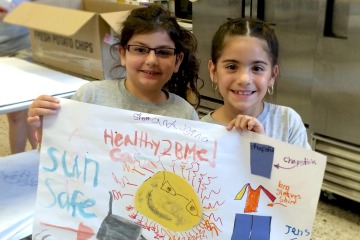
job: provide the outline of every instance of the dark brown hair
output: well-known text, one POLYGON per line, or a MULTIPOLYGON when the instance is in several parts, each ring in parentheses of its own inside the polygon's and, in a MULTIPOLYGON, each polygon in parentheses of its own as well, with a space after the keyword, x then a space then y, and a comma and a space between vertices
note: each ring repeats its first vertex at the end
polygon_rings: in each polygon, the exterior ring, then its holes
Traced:
POLYGON ((199 61, 196 55, 197 49, 197 41, 194 35, 189 31, 181 27, 177 22, 175 17, 171 16, 170 12, 161 5, 159 4, 151 4, 147 7, 134 9, 123 23, 122 28, 118 36, 118 43, 116 44, 126 48, 129 41, 135 34, 139 34, 150 33, 159 30, 165 30, 169 35, 172 41, 174 42, 177 54, 181 52, 185 55, 179 68, 178 72, 173 74, 171 78, 163 88, 183 98, 196 107, 198 107, 200 102, 200 94, 198 90, 203 86, 203 80, 200 79, 198 75, 199 67, 199 61), (189 94, 196 97, 195 102, 188 99, 189 94))

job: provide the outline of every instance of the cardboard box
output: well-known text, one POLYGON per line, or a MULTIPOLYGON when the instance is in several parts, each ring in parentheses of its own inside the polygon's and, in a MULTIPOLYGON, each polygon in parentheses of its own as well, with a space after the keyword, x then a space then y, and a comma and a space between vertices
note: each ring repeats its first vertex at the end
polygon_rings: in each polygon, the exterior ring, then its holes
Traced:
POLYGON ((7 15, 4 21, 8 23, 29 27, 34 61, 55 67, 66 71, 75 73, 97 79, 111 79, 115 77, 110 70, 121 62, 117 51, 115 55, 110 53, 111 36, 113 31, 118 32, 122 23, 128 15, 131 10, 140 6, 100 0, 82 0, 78 5, 80 9, 73 9, 36 3, 25 2, 16 7, 11 13, 7 15))

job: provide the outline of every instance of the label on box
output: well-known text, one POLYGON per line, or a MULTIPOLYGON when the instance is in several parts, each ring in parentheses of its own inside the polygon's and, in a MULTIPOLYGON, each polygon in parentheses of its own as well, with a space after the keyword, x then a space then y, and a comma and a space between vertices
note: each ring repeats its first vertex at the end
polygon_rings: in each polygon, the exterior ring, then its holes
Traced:
POLYGON ((38 41, 50 43, 55 45, 58 47, 65 47, 78 50, 84 52, 93 53, 93 43, 77 39, 75 39, 68 37, 60 35, 48 33, 49 32, 36 31, 35 29, 34 33, 34 37, 35 41, 38 41))

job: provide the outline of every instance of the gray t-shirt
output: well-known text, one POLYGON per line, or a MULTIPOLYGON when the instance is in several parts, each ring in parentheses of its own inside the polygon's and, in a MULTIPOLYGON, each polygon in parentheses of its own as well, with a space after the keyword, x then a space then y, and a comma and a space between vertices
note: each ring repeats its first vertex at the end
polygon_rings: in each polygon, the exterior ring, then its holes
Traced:
POLYGON ((194 120, 199 120, 196 110, 186 100, 174 94, 166 92, 168 98, 166 102, 162 103, 153 103, 142 100, 134 96, 125 89, 125 80, 101 80, 99 81, 92 81, 83 85, 76 92, 71 98, 71 99, 83 102, 105 106, 153 114, 173 117, 194 120))
MULTIPOLYGON (((292 108, 273 104, 264 102, 264 107, 263 111, 257 118, 263 125, 265 129, 265 135, 270 137, 276 139, 296 145, 306 148, 310 149, 311 148, 308 142, 307 134, 306 129, 299 114, 294 110, 292 108)), ((201 118, 201 121, 207 122, 209 123, 220 124, 213 119, 211 115, 214 112, 211 112, 205 116, 201 118)))

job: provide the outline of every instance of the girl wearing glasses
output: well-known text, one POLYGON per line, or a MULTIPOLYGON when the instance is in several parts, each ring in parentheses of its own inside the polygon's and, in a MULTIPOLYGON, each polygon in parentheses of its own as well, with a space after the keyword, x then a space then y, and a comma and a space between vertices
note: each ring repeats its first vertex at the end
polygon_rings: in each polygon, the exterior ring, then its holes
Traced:
POLYGON ((251 131, 266 135, 270 137, 307 148, 310 148, 307 138, 306 130, 300 116, 292 109, 288 107, 268 103, 264 101, 266 94, 273 95, 275 80, 279 73, 279 67, 277 62, 278 56, 278 42, 274 31, 265 23, 257 20, 249 19, 231 19, 219 27, 212 40, 211 59, 208 64, 211 79, 216 88, 219 92, 224 102, 223 106, 203 117, 201 121, 226 125, 229 131, 234 127, 240 131, 251 131))
MULTIPOLYGON (((118 43, 114 45, 120 53, 120 67, 126 70, 126 79, 93 81, 84 85, 73 95, 72 99, 84 102, 142 112, 194 120, 198 120, 198 116, 194 108, 199 105, 198 76, 199 61, 195 56, 197 42, 192 33, 180 27, 175 18, 160 5, 155 4, 142 8, 134 9, 123 23, 122 29, 118 37, 118 43)), ((37 128, 41 127, 40 116, 45 115, 55 114, 59 108, 59 100, 51 96, 43 95, 36 98, 29 108, 28 117, 28 123, 37 128)))

